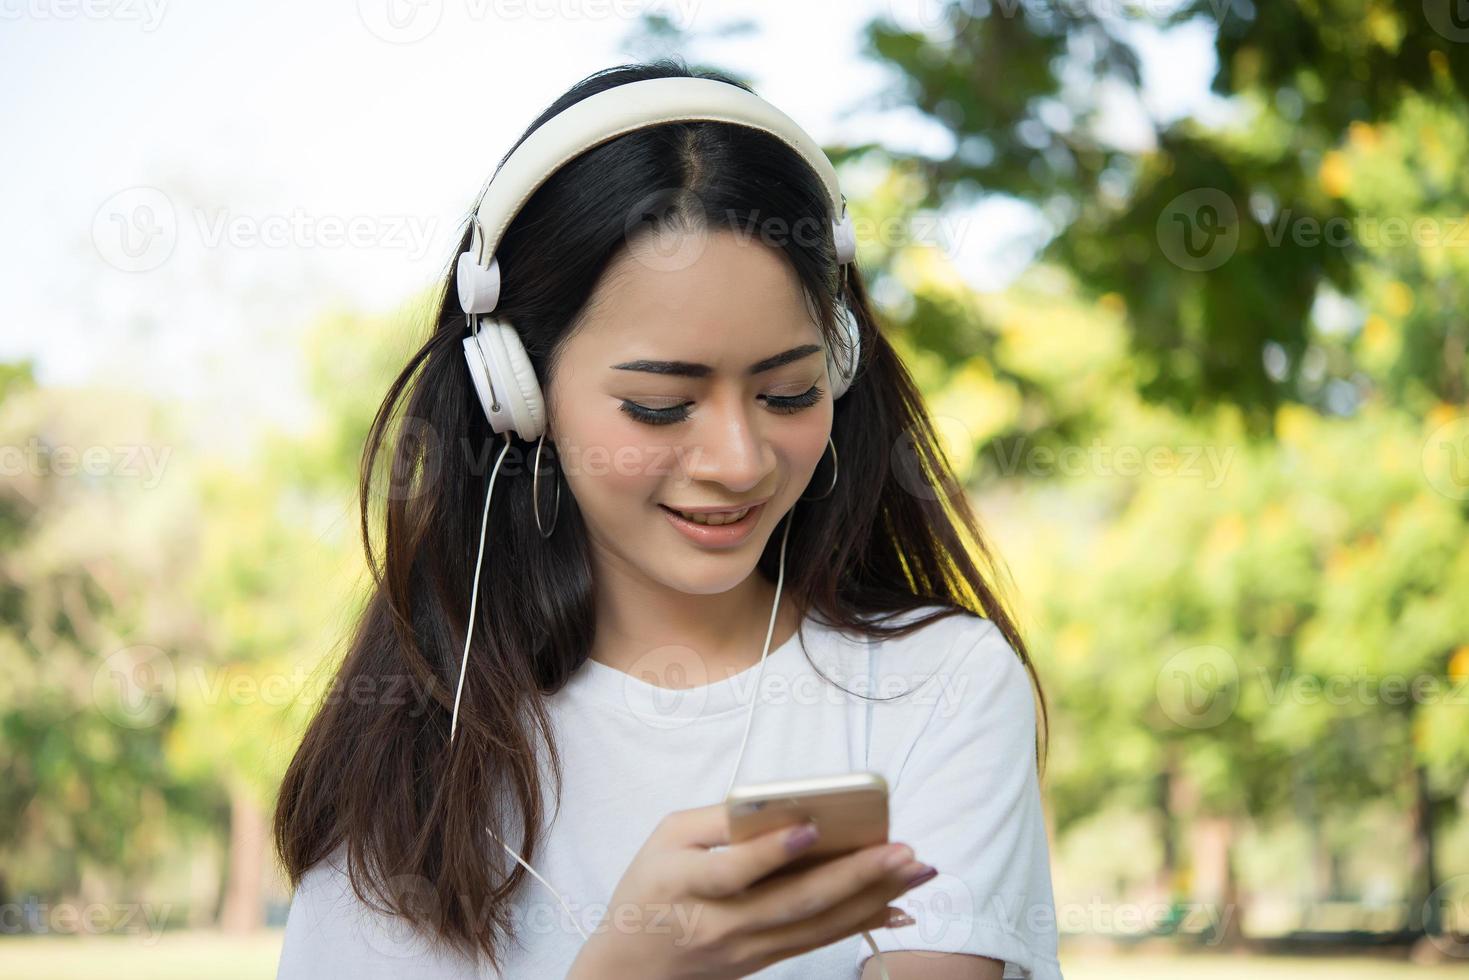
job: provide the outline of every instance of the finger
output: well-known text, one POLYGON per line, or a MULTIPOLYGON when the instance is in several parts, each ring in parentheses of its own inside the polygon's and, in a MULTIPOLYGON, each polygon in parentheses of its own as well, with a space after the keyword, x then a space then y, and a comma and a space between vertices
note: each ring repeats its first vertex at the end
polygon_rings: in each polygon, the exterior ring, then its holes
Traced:
POLYGON ((739 908, 739 914, 754 930, 776 928, 818 915, 870 887, 880 883, 891 889, 888 898, 903 892, 903 873, 913 861, 913 848, 901 843, 890 843, 866 848, 749 889, 739 908))
POLYGON ((870 932, 878 929, 913 924, 911 916, 901 908, 891 905, 887 905, 844 934, 830 937, 819 937, 802 945, 769 952, 756 957, 753 961, 759 968, 815 950, 834 942, 863 931, 870 932), (896 922, 889 922, 894 916, 899 917, 896 922))
POLYGON ((852 932, 870 931, 883 928, 899 928, 916 923, 912 915, 900 907, 893 905, 886 905, 883 909, 876 913, 860 924, 852 932))
POLYGON ((697 857, 690 877, 692 894, 706 898, 723 898, 743 891, 761 878, 791 861, 814 845, 817 838, 814 822, 806 822, 769 831, 719 850, 707 851, 697 857))
POLYGON ((723 803, 709 806, 673 811, 663 818, 654 832, 670 842, 684 846, 710 847, 727 845, 729 841, 728 821, 723 803))
POLYGON ((886 905, 854 927, 840 934, 829 937, 820 937, 797 949, 792 955, 798 955, 842 939, 850 935, 887 928, 897 928, 915 923, 910 914, 898 906, 886 905))
POLYGON ((762 932, 755 938, 760 948, 785 957, 825 946, 861 932, 886 927, 890 901, 907 889, 907 885, 884 879, 878 883, 847 899, 818 915, 762 932))

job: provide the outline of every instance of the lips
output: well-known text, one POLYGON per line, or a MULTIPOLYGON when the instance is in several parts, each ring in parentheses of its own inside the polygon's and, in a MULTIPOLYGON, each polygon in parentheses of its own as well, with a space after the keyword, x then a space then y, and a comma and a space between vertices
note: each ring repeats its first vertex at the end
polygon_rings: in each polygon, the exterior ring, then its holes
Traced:
POLYGON ((760 521, 765 501, 748 507, 745 515, 737 521, 721 525, 699 524, 666 505, 657 505, 665 512, 666 518, 681 535, 698 545, 709 548, 722 549, 737 547, 749 538, 760 521))
POLYGON ((738 522, 730 518, 742 518, 756 505, 752 505, 733 511, 685 511, 673 508, 660 504, 659 506, 669 512, 702 526, 719 526, 738 522))

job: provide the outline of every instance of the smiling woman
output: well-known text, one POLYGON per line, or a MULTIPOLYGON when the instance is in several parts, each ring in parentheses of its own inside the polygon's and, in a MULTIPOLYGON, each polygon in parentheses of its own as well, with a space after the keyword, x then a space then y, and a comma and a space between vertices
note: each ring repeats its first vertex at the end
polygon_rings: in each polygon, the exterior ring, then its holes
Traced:
POLYGON ((992 582, 998 573, 978 524, 940 449, 920 394, 881 331, 856 263, 850 220, 829 161, 797 126, 734 80, 663 62, 610 69, 583 80, 541 115, 502 162, 462 240, 457 276, 446 280, 434 331, 391 386, 368 440, 362 471, 363 532, 376 581, 337 680, 407 676, 433 693, 427 711, 340 697, 322 705, 285 777, 274 824, 279 852, 295 886, 279 976, 554 977, 951 977, 1060 979, 1040 781, 1046 708, 1024 644, 992 582), (721 802, 736 777, 759 781, 860 771, 880 773, 890 788, 891 840, 766 879, 821 835, 821 827, 783 828, 731 845, 721 802), (407 487, 375 492, 381 453, 407 487), (385 540, 373 551, 368 506, 383 500, 385 540), (501 444, 488 473, 483 452, 444 449, 501 444))

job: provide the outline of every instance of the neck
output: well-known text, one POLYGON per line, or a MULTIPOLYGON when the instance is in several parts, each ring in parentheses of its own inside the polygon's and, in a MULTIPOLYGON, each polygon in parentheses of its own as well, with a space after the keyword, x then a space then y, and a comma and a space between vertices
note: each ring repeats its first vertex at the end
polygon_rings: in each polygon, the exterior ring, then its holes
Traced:
MULTIPOLYGON (((668 675, 666 686, 676 687, 714 682, 760 663, 775 597, 775 586, 753 571, 745 581, 727 592, 705 595, 685 593, 630 574, 625 570, 598 569, 597 622, 591 659, 623 671, 668 675)), ((795 607, 788 592, 783 592, 769 646, 773 652, 795 634, 798 625, 795 607)))

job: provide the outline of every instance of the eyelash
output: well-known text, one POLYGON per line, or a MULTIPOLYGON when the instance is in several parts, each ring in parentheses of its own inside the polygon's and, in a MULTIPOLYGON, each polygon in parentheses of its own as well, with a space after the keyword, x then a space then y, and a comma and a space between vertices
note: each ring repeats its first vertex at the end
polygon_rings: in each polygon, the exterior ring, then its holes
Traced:
MULTIPOLYGON (((672 406, 662 409, 652 409, 630 401, 623 401, 620 406, 622 411, 637 421, 648 424, 659 425, 671 424, 684 421, 687 417, 687 405, 672 406)), ((819 401, 824 392, 820 385, 814 385, 806 392, 792 397, 761 395, 776 414, 793 414, 810 407, 819 401)))

